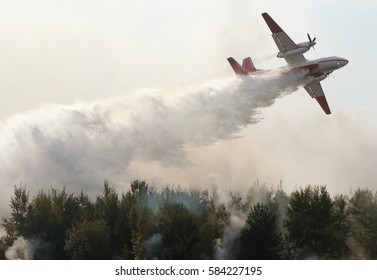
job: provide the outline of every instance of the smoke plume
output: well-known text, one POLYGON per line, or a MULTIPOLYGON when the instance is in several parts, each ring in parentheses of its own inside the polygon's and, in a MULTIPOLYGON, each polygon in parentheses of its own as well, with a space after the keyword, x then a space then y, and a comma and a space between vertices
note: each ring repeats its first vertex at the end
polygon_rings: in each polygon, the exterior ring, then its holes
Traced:
POLYGON ((9 247, 5 253, 6 258, 9 260, 13 260, 20 259, 24 260, 41 259, 47 259, 50 251, 50 245, 38 238, 33 238, 27 239, 21 236, 16 239, 11 247, 9 247))
POLYGON ((260 109, 272 105, 277 98, 295 91, 302 81, 303 77, 300 73, 283 74, 280 70, 251 77, 221 79, 202 85, 175 91, 151 90, 143 90, 119 97, 88 103, 78 103, 72 106, 54 105, 46 105, 36 110, 15 115, 0 125, 1 140, 0 145, 2 152, 0 157, 1 183, 4 189, 1 204, 5 208, 15 185, 24 184, 30 189, 45 187, 52 185, 66 185, 73 188, 79 187, 88 191, 97 186, 96 192, 104 179, 109 178, 118 186, 124 184, 125 177, 134 179, 134 175, 129 167, 133 161, 144 162, 156 162, 162 165, 183 167, 192 164, 187 156, 187 147, 198 147, 212 144, 219 140, 237 137, 237 133, 246 126, 260 121, 260 109))
POLYGON ((220 260, 231 259, 236 259, 239 252, 239 247, 240 239, 241 232, 244 227, 246 219, 245 215, 241 213, 233 213, 230 217, 229 223, 225 229, 224 228, 224 233, 222 238, 216 240, 215 249, 214 247, 215 253, 215 258, 220 260))

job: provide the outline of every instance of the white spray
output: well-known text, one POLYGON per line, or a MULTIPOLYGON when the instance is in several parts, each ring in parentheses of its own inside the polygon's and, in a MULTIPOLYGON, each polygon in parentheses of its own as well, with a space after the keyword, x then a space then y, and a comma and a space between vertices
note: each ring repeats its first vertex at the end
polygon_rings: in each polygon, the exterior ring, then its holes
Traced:
POLYGON ((54 105, 45 106, 37 110, 15 115, 0 125, 0 148, 2 152, 0 156, 0 181, 3 191, 0 213, 4 213, 15 184, 25 184, 29 189, 45 187, 52 185, 75 187, 89 191, 94 186, 100 187, 105 178, 109 178, 117 185, 121 185, 126 175, 132 178, 132 170, 127 169, 133 160, 144 161, 154 161, 171 166, 186 166, 189 162, 185 148, 208 145, 220 140, 234 137, 243 127, 259 121, 258 113, 260 109, 272 105, 277 98, 295 91, 302 82, 304 76, 300 73, 282 75, 282 72, 272 72, 252 77, 236 77, 213 81, 203 85, 173 93, 159 90, 144 90, 120 97, 89 103, 81 103, 70 106, 54 105))

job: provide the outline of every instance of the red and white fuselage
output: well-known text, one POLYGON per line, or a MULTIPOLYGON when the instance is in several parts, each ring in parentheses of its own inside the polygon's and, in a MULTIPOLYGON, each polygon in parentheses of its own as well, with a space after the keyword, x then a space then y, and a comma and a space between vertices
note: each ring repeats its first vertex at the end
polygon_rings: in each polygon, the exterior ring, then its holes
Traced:
POLYGON ((348 60, 340 57, 334 56, 330 57, 327 57, 314 60, 307 60, 303 63, 298 64, 300 65, 294 66, 295 65, 288 66, 293 70, 308 70, 308 73, 306 75, 314 78, 319 81, 320 81, 326 78, 329 74, 338 69, 348 64, 348 60))
MULTIPOLYGON (((319 81, 325 79, 329 74, 338 69, 348 64, 348 60, 335 56, 327 57, 314 60, 306 60, 295 65, 288 65, 279 69, 287 69, 287 72, 296 71, 308 71, 304 76, 312 77, 319 81)), ((250 57, 244 59, 242 65, 241 65, 231 57, 227 59, 237 75, 258 75, 269 70, 256 69, 250 57)))

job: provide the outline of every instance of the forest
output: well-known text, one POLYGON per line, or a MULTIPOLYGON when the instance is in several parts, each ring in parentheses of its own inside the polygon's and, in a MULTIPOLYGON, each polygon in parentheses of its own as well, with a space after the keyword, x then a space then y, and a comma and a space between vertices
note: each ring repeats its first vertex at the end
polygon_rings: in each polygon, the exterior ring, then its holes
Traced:
POLYGON ((120 194, 105 181, 102 192, 95 197, 90 197, 85 193, 70 193, 65 187, 60 189, 51 187, 47 190, 42 189, 32 198, 25 186, 15 186, 9 205, 9 217, 2 218, 3 233, 0 239, 0 259, 55 259, 60 260, 71 259, 75 260, 98 259, 114 260, 119 259, 247 259, 277 260, 282 259, 377 259, 377 194, 367 189, 358 189, 348 194, 331 195, 325 186, 309 186, 298 188, 287 195, 280 185, 275 188, 269 188, 257 182, 244 194, 234 191, 221 191, 215 187, 211 189, 183 189, 179 187, 167 186, 158 190, 144 181, 135 180, 131 184, 129 190, 120 194))

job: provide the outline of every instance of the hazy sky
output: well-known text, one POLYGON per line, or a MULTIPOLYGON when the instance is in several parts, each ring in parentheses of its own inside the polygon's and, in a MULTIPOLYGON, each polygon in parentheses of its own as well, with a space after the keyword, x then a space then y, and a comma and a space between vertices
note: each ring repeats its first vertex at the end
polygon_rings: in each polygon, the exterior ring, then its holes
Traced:
MULTIPOLYGON (((365 187, 376 189, 377 175, 377 102, 375 86, 376 44, 377 39, 372 30, 377 24, 377 5, 375 1, 337 0, 328 1, 216 0, 153 0, 120 0, 30 1, 24 0, 4 1, 0 0, 0 91, 2 98, 0 105, 0 119, 4 127, 11 127, 16 114, 21 117, 18 121, 35 116, 24 112, 53 104, 71 105, 80 100, 83 104, 131 94, 140 89, 149 88, 172 92, 218 79, 235 76, 225 58, 232 56, 239 60, 250 55, 258 68, 271 68, 285 65, 285 61, 275 57, 277 49, 260 13, 267 11, 297 43, 307 40, 306 32, 317 38, 316 49, 305 54, 308 59, 336 55, 349 59, 350 63, 322 83, 333 115, 326 116, 316 102, 302 89, 277 101, 274 105, 261 111, 262 122, 243 128, 238 139, 222 140, 207 146, 184 147, 191 166, 168 166, 158 160, 130 160, 124 176, 125 181, 140 177, 158 183, 175 183, 205 186, 216 184, 226 187, 239 188, 247 186, 257 179, 270 185, 277 185, 280 180, 287 189, 310 184, 326 184, 334 192, 348 191, 352 188, 365 187)), ((29 183, 20 174, 14 177, 16 181, 8 184, 29 183)), ((25 154, 16 158, 21 161, 31 156, 25 154)))
POLYGON ((375 26, 376 3, 372 1, 318 1, 306 5, 301 1, 231 1, 227 0, 193 1, 144 1, 99 1, 93 0, 63 1, 23 1, 2 1, 0 8, 0 32, 2 39, 0 58, 0 87, 3 98, 0 115, 2 119, 14 113, 33 108, 41 103, 70 103, 78 99, 91 100, 125 93, 132 89, 155 86, 164 87, 191 84, 231 74, 225 57, 230 56, 240 58, 251 55, 261 69, 285 64, 282 59, 270 59, 277 50, 260 12, 268 11, 296 42, 305 41, 307 32, 317 37, 316 52, 311 51, 307 54, 308 58, 332 55, 348 57, 351 63, 339 73, 335 73, 336 80, 325 81, 325 86, 331 106, 335 111, 336 106, 361 106, 376 104, 376 97, 370 91, 374 62, 374 38, 370 34, 370 28, 375 26))

